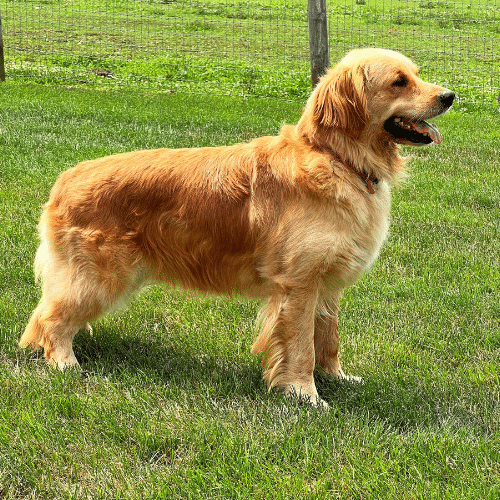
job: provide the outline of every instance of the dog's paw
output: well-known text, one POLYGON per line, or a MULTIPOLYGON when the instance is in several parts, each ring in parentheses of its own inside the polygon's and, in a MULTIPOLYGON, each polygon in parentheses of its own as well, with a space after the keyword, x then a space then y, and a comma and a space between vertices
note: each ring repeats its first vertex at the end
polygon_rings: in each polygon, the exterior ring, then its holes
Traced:
POLYGON ((339 381, 348 383, 352 384, 356 384, 363 385, 365 382, 363 378, 361 377, 343 374, 345 375, 343 377, 338 379, 339 381))
POLYGON ((301 403, 305 403, 310 405, 316 408, 329 408, 328 403, 318 396, 317 391, 308 391, 304 390, 302 386, 298 387, 291 385, 284 389, 284 393, 288 398, 297 399, 301 403))
POLYGON ((343 382, 353 384, 359 384, 361 385, 365 383, 363 377, 354 376, 345 374, 340 368, 334 372, 332 372, 322 369, 319 370, 319 373, 325 375, 343 383, 343 382))
POLYGON ((337 373, 331 375, 339 381, 348 383, 353 384, 364 384, 364 381, 362 377, 354 376, 345 374, 342 369, 339 369, 337 373))
POLYGON ((78 362, 73 352, 64 354, 57 353, 53 353, 48 361, 51 366, 62 371, 66 370, 71 369, 81 370, 80 364, 78 362))
POLYGON ((329 404, 324 400, 318 396, 317 395, 316 400, 313 404, 311 401, 311 405, 315 407, 316 408, 320 408, 327 409, 329 408, 329 404))

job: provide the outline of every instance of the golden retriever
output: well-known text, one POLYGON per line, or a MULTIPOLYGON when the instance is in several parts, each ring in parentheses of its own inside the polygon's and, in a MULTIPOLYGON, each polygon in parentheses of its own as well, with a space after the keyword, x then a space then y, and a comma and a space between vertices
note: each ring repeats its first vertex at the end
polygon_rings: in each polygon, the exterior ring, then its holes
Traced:
POLYGON ((387 236, 389 225, 390 189, 404 173, 405 161, 399 154, 399 144, 419 145, 442 142, 438 129, 425 121, 447 112, 454 99, 454 92, 419 79, 417 68, 407 57, 385 49, 354 49, 324 75, 312 93, 296 126, 284 126, 277 137, 260 137, 247 144, 208 148, 147 150, 114 155, 81 163, 60 175, 45 206, 39 226, 41 242, 35 258, 35 273, 42 279, 43 295, 19 343, 42 345, 48 362, 62 369, 78 364, 71 345, 77 331, 129 297, 131 293, 150 282, 165 282, 205 292, 245 294, 265 299, 259 318, 260 330, 252 351, 261 352, 266 384, 309 400, 313 404, 325 404, 318 396, 313 374, 317 368, 337 379, 361 380, 344 374, 338 359, 339 343, 337 316, 341 292, 373 265, 387 236))

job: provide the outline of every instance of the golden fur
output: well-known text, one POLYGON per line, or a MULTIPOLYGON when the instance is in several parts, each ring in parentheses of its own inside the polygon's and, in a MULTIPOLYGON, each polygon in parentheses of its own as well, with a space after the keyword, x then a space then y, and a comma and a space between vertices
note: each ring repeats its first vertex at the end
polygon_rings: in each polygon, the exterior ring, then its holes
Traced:
POLYGON ((313 371, 318 368, 336 378, 348 378, 339 366, 337 316, 341 293, 375 262, 389 229, 390 189, 404 173, 404 159, 398 155, 398 141, 383 128, 390 116, 408 116, 415 120, 435 117, 450 107, 441 103, 444 88, 421 81, 414 64, 399 53, 376 49, 354 50, 323 77, 311 95, 297 126, 284 126, 277 137, 261 137, 249 143, 225 147, 137 151, 80 163, 60 175, 43 210, 40 227, 41 244, 36 255, 35 272, 42 279, 43 295, 19 343, 43 346, 47 360, 61 369, 78 364, 71 347, 75 333, 148 282, 166 282, 206 292, 247 294, 265 299, 259 320, 260 331, 252 350, 263 354, 264 377, 268 385, 309 398, 313 404, 321 403, 314 384, 313 371))

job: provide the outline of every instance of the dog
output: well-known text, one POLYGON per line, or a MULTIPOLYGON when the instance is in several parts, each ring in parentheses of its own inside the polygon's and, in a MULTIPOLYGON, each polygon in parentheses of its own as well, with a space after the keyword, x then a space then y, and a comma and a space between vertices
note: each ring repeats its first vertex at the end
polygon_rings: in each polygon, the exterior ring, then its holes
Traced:
POLYGON ((322 77, 312 93, 296 126, 284 125, 278 136, 257 138, 251 142, 232 146, 134 151, 83 162, 60 174, 44 207, 39 226, 41 243, 35 257, 35 275, 41 279, 43 295, 20 340, 20 346, 42 345, 46 359, 60 369, 79 365, 72 349, 74 334, 150 282, 163 282, 203 292, 255 296, 264 300, 258 321, 260 330, 251 350, 261 354, 265 380, 269 389, 277 387, 317 405, 325 405, 315 387, 314 370, 319 370, 336 379, 357 382, 362 379, 344 374, 339 359, 338 308, 342 291, 372 267, 389 232, 390 189, 404 176, 406 159, 400 156, 400 144, 417 146, 442 142, 437 126, 426 122, 451 108, 455 95, 451 90, 420 80, 417 66, 399 52, 372 48, 353 50, 322 77))

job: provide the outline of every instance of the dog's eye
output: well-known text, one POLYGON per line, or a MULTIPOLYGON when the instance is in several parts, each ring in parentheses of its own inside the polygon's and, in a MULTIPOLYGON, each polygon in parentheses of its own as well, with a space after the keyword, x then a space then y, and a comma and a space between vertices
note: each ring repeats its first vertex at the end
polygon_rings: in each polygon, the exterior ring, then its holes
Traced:
POLYGON ((402 77, 400 77, 392 83, 392 86, 395 87, 404 87, 407 85, 408 81, 406 78, 401 76, 402 77))

